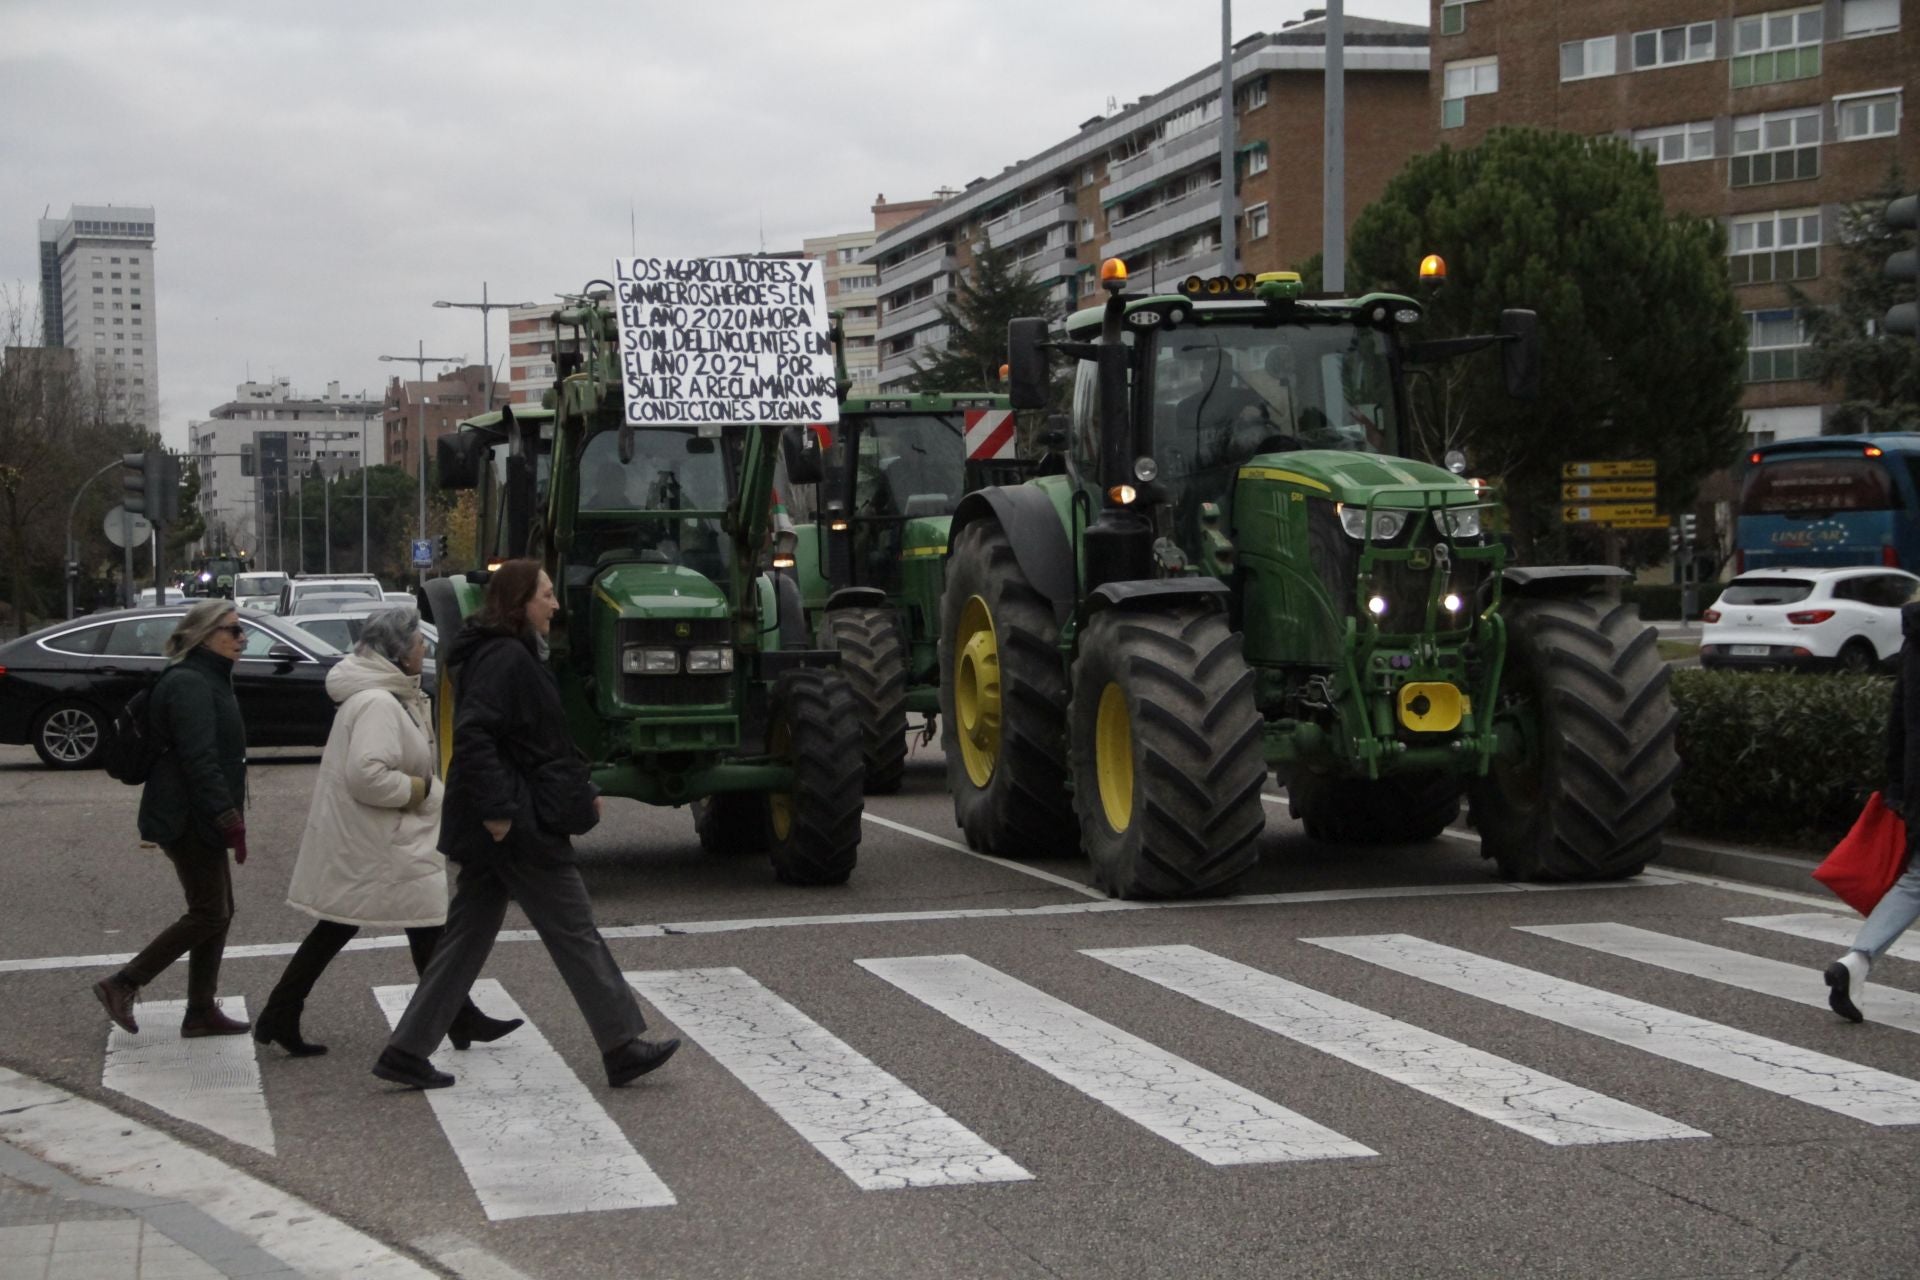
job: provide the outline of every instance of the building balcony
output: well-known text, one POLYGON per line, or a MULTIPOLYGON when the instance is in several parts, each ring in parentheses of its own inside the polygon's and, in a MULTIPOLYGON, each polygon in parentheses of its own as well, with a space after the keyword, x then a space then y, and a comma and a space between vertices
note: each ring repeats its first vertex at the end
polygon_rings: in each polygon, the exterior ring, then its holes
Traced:
POLYGON ((928 358, 944 347, 949 335, 947 327, 943 325, 930 329, 919 335, 919 340, 908 350, 880 355, 878 361, 878 382, 883 385, 895 383, 911 377, 916 373, 916 362, 928 358))
POLYGON ((1142 212, 1111 226, 1109 238, 1102 250, 1103 256, 1124 256, 1128 253, 1183 231, 1218 221, 1220 213, 1220 193, 1216 184, 1142 212))
POLYGON ((1015 264, 1018 269, 1028 272, 1037 283, 1046 284, 1071 275, 1077 270, 1079 264, 1076 246, 1070 243, 1063 245, 1052 245, 1034 251, 1017 259, 1015 264))
POLYGON ((1110 168, 1108 184, 1101 189, 1100 200, 1103 207, 1109 206, 1162 180, 1219 155, 1220 141, 1220 122, 1216 121, 1156 144, 1139 154, 1110 168))
POLYGON ((878 291, 884 295, 956 270, 958 265, 950 247, 944 244, 936 245, 893 266, 884 266, 879 269, 880 282, 878 291))
POLYGON ((913 302, 903 307, 885 309, 872 333, 877 341, 883 342, 939 322, 939 307, 947 295, 941 292, 913 302))
POLYGON ((986 224, 983 230, 986 243, 994 248, 1003 248, 1035 233, 1062 223, 1076 223, 1078 215, 1074 198, 1070 192, 1060 189, 1024 206, 1016 208, 986 224))

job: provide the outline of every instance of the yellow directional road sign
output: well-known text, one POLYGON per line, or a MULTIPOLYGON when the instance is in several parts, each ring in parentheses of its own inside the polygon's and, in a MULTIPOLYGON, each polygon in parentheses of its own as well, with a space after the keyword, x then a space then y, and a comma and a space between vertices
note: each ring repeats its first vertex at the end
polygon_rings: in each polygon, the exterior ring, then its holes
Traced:
POLYGON ((1658 520, 1664 524, 1664 517, 1659 516, 1653 503, 1615 503, 1611 504, 1576 505, 1562 506, 1562 520, 1571 523, 1599 523, 1616 524, 1628 520, 1658 520))
POLYGON ((1607 481, 1587 483, 1564 483, 1562 487, 1562 499, 1589 501, 1611 501, 1625 499, 1650 499, 1656 496, 1657 482, 1653 480, 1637 481, 1607 481))
POLYGON ((1621 460, 1570 462, 1563 465, 1561 477, 1565 480, 1613 479, 1639 477, 1652 477, 1657 475, 1657 463, 1651 459, 1628 459, 1621 460))
POLYGON ((1665 529, 1670 527, 1670 519, 1662 515, 1649 518, 1610 519, 1605 522, 1606 526, 1615 529, 1639 530, 1650 529, 1665 529))

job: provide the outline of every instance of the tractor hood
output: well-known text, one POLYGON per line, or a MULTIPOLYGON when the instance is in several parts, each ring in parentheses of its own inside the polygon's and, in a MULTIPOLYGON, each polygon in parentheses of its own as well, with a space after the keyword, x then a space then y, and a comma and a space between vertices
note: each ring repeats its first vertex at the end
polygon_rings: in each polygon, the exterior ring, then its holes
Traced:
POLYGON ((595 593, 601 602, 612 607, 621 618, 729 619, 731 611, 721 588, 706 576, 689 568, 672 564, 626 563, 605 569, 595 581, 595 593))
POLYGON ((1272 479, 1297 483, 1318 495, 1347 504, 1364 505, 1378 497, 1381 507, 1413 507, 1459 504, 1478 501, 1477 490, 1468 481, 1440 467, 1407 459, 1343 450, 1309 450, 1260 454, 1242 466, 1241 477, 1251 479, 1272 479))

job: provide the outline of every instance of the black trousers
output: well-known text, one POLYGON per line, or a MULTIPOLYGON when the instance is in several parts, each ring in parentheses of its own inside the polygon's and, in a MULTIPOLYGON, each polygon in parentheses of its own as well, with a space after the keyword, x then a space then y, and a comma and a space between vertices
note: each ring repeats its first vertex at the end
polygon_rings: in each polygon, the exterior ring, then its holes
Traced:
MULTIPOLYGON (((313 988, 333 959, 359 933, 359 926, 324 919, 317 921, 297 949, 269 996, 260 1018, 290 1015, 297 1018, 313 988)), ((410 954, 416 974, 424 974, 443 931, 443 926, 418 926, 405 929, 410 954)))
POLYGON ((188 957, 187 1004, 190 1009, 213 1008, 224 946, 235 907, 227 849, 206 843, 190 831, 174 843, 162 847, 173 866, 185 896, 187 911, 158 935, 122 969, 121 976, 137 986, 145 986, 183 955, 188 957))
POLYGON ((588 1024, 601 1052, 609 1052, 639 1037, 646 1023, 636 998, 594 924, 590 899, 577 867, 572 862, 535 856, 461 865, 450 905, 445 936, 388 1044, 421 1057, 429 1056, 451 1026, 463 999, 480 972, 501 927, 510 901, 519 905, 535 929, 588 1024))

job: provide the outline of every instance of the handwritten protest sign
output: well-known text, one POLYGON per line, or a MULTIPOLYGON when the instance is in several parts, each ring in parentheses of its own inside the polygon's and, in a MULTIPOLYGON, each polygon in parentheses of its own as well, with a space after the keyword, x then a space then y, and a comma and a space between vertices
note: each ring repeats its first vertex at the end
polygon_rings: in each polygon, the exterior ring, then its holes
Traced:
POLYGON ((626 420, 637 426, 668 424, 835 423, 838 419, 833 355, 829 336, 821 263, 809 260, 766 258, 676 258, 638 257, 615 261, 626 420))

